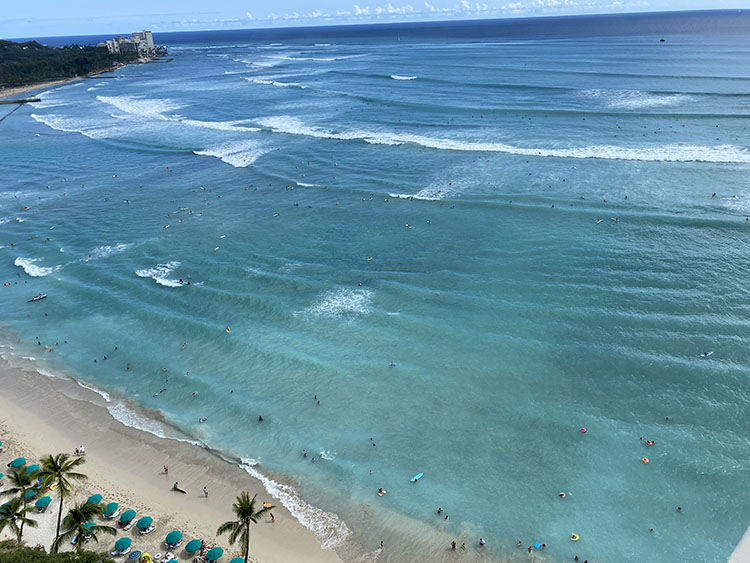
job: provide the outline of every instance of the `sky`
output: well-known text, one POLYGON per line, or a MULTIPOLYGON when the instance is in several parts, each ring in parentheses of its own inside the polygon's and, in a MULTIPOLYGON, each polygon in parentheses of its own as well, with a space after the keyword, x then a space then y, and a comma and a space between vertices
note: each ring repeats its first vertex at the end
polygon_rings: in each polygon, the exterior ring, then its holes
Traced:
POLYGON ((25 2, 4 0, 0 9, 0 38, 37 37, 128 33, 135 30, 170 31, 283 27, 446 20, 555 16, 585 14, 686 10, 750 8, 750 0, 390 0, 303 0, 164 0, 117 2, 102 0, 36 0, 25 2))

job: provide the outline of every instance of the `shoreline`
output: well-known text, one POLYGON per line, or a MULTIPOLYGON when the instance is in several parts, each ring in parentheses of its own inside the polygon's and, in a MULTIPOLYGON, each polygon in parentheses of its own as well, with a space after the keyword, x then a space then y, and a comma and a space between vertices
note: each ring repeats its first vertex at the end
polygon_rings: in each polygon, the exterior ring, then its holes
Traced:
POLYGON ((136 60, 126 63, 117 63, 105 69, 89 73, 85 75, 40 82, 21 86, 0 87, 0 100, 26 93, 49 88, 86 79, 90 79, 101 74, 112 72, 125 67, 131 64, 145 64, 156 61, 159 57, 141 57, 136 60))
MULTIPOLYGON (((2 459, 4 463, 18 456, 26 457, 31 463, 50 453, 71 452, 79 445, 86 445, 86 461, 81 470, 89 479, 74 484, 74 495, 63 507, 64 512, 76 501, 95 493, 103 494, 104 502, 119 502, 121 509, 134 508, 140 517, 147 514, 153 517, 156 530, 147 536, 141 536, 132 529, 124 533, 118 528, 118 537, 132 537, 134 549, 151 553, 164 552, 164 536, 173 529, 182 530, 186 542, 195 537, 205 540, 207 545, 220 545, 229 558, 241 555, 238 543, 231 547, 226 535, 217 537, 215 531, 222 522, 232 519, 231 505, 242 490, 258 496, 257 503, 271 502, 274 506, 275 523, 266 518, 251 528, 250 559, 260 563, 282 563, 292 561, 304 561, 314 563, 342 563, 335 550, 323 548, 314 534, 300 523, 261 483, 238 465, 225 460, 206 448, 178 439, 163 438, 118 422, 107 409, 101 396, 66 377, 50 377, 28 369, 13 367, 4 359, 0 363, 0 429, 3 446, 2 459), (189 493, 179 496, 170 489, 175 480, 189 493), (206 498, 201 491, 206 486, 210 496, 206 498), (163 464, 169 467, 168 476, 162 469, 163 464)), ((40 528, 25 530, 24 539, 29 545, 41 544, 48 548, 54 535, 57 506, 55 501, 44 514, 34 515, 40 528)), ((103 536, 99 545, 91 544, 88 549, 110 552, 116 537, 103 536)), ((180 560, 193 559, 179 547, 175 552, 180 560)), ((9 532, 4 531, 0 539, 5 539, 9 532)))

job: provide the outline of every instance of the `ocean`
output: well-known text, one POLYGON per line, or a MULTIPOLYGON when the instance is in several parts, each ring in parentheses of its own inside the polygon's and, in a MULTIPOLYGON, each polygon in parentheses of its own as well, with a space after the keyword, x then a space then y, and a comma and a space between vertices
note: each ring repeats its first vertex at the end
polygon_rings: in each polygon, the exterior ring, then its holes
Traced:
POLYGON ((164 436, 178 435, 214 449, 260 478, 320 540, 350 561, 453 561, 450 541, 466 542, 465 560, 529 560, 528 545, 543 561, 725 561, 750 523, 746 491, 749 458, 750 267, 750 13, 733 11, 274 30, 155 34, 174 60, 140 65, 50 89, 0 124, 0 273, 4 328, 3 357, 98 389, 118 420, 164 436))

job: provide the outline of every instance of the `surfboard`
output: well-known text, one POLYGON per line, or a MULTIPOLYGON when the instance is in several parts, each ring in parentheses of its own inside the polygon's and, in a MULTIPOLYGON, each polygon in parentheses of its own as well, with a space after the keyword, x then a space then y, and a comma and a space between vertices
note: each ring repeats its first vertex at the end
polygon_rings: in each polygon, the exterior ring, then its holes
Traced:
POLYGON ((701 358, 705 358, 711 356, 713 353, 713 351, 709 352, 707 352, 700 355, 701 358))
POLYGON ((383 490, 379 492, 378 495, 382 497, 383 496, 388 492, 385 490, 383 490))
POLYGON ((425 473, 421 472, 419 473, 410 479, 411 482, 416 482, 421 478, 422 478, 424 474, 425 473))

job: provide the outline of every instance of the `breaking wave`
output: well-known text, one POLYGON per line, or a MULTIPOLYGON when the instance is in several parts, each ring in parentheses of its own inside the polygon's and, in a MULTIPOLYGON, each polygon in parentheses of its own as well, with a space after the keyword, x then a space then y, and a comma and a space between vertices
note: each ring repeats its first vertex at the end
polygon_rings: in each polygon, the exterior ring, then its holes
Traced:
POLYGON ((183 284, 177 279, 169 279, 168 277, 176 268, 180 266, 180 262, 175 261, 171 261, 163 264, 159 264, 152 268, 138 270, 134 273, 140 277, 145 278, 150 278, 160 285, 167 287, 181 287, 183 284))
POLYGON ((248 166, 255 162, 258 158, 267 152, 255 142, 246 140, 237 142, 225 143, 221 145, 194 152, 195 155, 215 157, 232 166, 239 168, 248 166))
POLYGON ((474 152, 494 152, 518 155, 561 158, 677 162, 750 163, 750 149, 732 145, 703 146, 699 145, 677 144, 651 146, 631 147, 611 145, 594 145, 581 147, 559 148, 533 148, 519 147, 503 143, 487 142, 431 137, 406 133, 358 131, 345 131, 337 132, 309 125, 294 117, 288 116, 276 116, 259 119, 258 123, 269 128, 274 132, 327 139, 346 140, 359 140, 370 144, 393 145, 413 144, 427 148, 442 150, 474 152))

